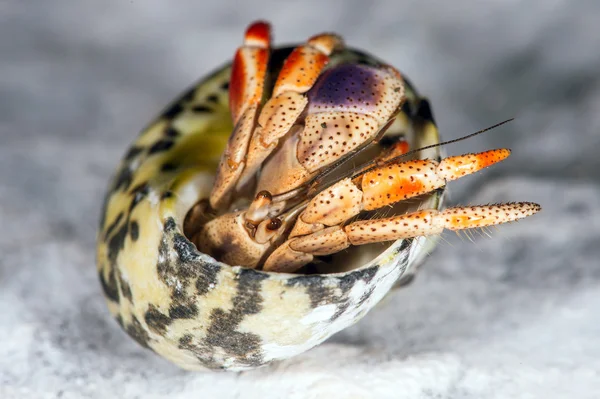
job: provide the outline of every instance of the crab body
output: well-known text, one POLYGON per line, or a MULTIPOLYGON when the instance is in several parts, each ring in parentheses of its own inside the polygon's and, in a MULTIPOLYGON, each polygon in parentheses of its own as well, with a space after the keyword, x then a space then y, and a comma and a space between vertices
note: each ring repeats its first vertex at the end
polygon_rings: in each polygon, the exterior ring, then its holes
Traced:
POLYGON ((408 152, 440 142, 429 105, 395 69, 362 52, 345 48, 339 36, 321 34, 294 48, 271 49, 268 24, 252 24, 232 62, 206 78, 171 105, 141 133, 125 155, 107 194, 98 236, 97 261, 100 280, 110 310, 124 330, 139 343, 184 368, 242 370, 257 367, 302 353, 359 320, 396 284, 409 280, 441 230, 476 227, 517 219, 538 210, 529 203, 441 210, 445 183, 506 158, 507 149, 442 159, 438 147, 408 152), (384 206, 392 210, 392 217, 379 218, 376 211, 384 206))

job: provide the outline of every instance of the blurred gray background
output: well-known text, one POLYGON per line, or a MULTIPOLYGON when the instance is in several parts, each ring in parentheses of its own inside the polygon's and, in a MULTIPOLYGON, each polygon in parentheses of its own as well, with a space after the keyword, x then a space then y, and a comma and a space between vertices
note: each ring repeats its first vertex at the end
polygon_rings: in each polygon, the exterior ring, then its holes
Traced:
POLYGON ((374 1, 228 2, 136 0, 128 1, 0 1, 0 398, 185 398, 189 397, 258 398, 350 397, 357 398, 600 398, 600 172, 600 3, 596 1, 374 1), (394 293, 358 324, 304 355, 260 370, 238 374, 188 373, 136 346, 108 315, 97 280, 94 262, 95 235, 102 194, 118 161, 139 130, 168 102, 202 76, 232 57, 247 24, 258 17, 272 21, 276 43, 294 43, 323 30, 341 33, 350 46, 365 49, 398 67, 430 98, 443 137, 450 140, 513 116, 514 123, 445 149, 450 154, 505 146, 514 150, 511 158, 490 170, 451 185, 452 203, 469 204, 516 200, 541 202, 544 212, 526 221, 499 228, 491 238, 476 236, 474 242, 448 233, 411 286, 394 293))

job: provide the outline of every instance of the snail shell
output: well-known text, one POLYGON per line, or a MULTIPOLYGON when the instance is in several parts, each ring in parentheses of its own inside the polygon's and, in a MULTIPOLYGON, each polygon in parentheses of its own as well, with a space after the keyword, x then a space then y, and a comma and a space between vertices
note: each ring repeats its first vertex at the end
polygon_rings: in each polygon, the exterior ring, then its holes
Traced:
MULTIPOLYGON (((355 323, 383 298, 397 282, 409 279, 433 242, 432 238, 421 238, 358 247, 334 257, 328 273, 304 274, 269 273, 221 263, 197 250, 184 234, 183 225, 187 213, 199 200, 208 197, 218 162, 232 128, 228 105, 229 64, 203 80, 177 100, 143 131, 128 150, 115 175, 105 199, 97 242, 97 263, 100 280, 110 311, 124 330, 141 345, 186 369, 213 369, 246 370, 297 355, 324 341, 333 334, 355 323)), ((407 103, 395 122, 408 126, 406 139, 412 148, 438 143, 439 139, 427 102, 419 97, 410 84, 406 82, 407 103)), ((355 50, 345 50, 333 56, 330 66, 346 61, 379 66, 380 61, 355 50)), ((275 76, 292 47, 274 50, 269 67, 269 76, 275 76)), ((412 205, 440 209, 443 191, 439 190, 412 205)), ((440 159, 439 149, 435 148, 420 152, 419 158, 440 159)))

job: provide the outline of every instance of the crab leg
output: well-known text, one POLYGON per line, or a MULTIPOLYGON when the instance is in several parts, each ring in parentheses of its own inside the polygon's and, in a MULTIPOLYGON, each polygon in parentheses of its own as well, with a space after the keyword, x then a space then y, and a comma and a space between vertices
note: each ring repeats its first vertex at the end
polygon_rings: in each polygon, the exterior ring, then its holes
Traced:
POLYGON ((453 231, 474 228, 478 228, 512 222, 537 213, 541 208, 538 204, 526 202, 477 206, 448 208, 442 211, 434 210, 422 210, 403 215, 382 219, 357 221, 344 227, 344 231, 347 235, 350 244, 357 245, 421 236, 439 235, 445 228, 453 231))
MULTIPOLYGON (((511 152, 506 149, 498 149, 479 153, 449 157, 439 162, 432 160, 415 160, 375 167, 352 180, 348 178, 342 180, 315 196, 299 216, 289 236, 290 240, 279 247, 270 255, 265 264, 265 270, 277 269, 294 270, 306 263, 306 259, 312 259, 312 255, 321 255, 330 248, 341 248, 330 253, 343 249, 351 244, 340 224, 366 210, 373 210, 432 191, 445 185, 447 182, 475 172, 507 158, 511 152), (314 244, 313 250, 308 250, 306 255, 298 256, 298 253, 314 244)), ((366 222, 378 223, 378 219, 366 222)))
POLYGON ((260 21, 249 26, 245 33, 244 44, 236 52, 232 66, 231 79, 231 83, 229 89, 229 102, 230 110, 234 124, 238 122, 240 117, 248 107, 259 104, 262 96, 266 71, 269 55, 271 40, 270 24, 260 21))
POLYGON ((509 149, 496 149, 474 154, 470 154, 448 157, 439 162, 432 160, 416 160, 379 167, 365 173, 353 181, 361 186, 364 193, 364 210, 374 210, 393 203, 423 194, 444 186, 448 182, 478 171, 506 159, 511 154, 509 149))
POLYGON ((296 47, 288 57, 285 62, 274 86, 272 98, 265 104, 258 118, 258 125, 251 139, 246 160, 246 168, 238 186, 243 184, 256 173, 264 161, 275 149, 280 139, 288 132, 305 109, 308 103, 308 97, 304 94, 311 89, 329 61, 329 54, 343 46, 343 40, 335 34, 322 34, 311 38, 303 45, 296 47))
POLYGON ((245 34, 244 45, 238 49, 233 62, 229 92, 230 110, 235 128, 229 139, 227 147, 221 159, 213 188, 210 197, 210 204, 215 209, 221 207, 236 184, 245 168, 245 158, 263 93, 264 84, 270 49, 270 26, 264 22, 256 22, 249 27, 245 34))
POLYGON ((330 53, 343 45, 341 38, 332 34, 322 34, 309 39, 307 43, 294 49, 285 61, 274 88, 272 96, 259 113, 270 46, 270 30, 267 24, 260 22, 250 26, 246 33, 244 46, 238 50, 233 64, 230 91, 230 107, 235 127, 220 165, 210 198, 211 206, 216 209, 221 208, 228 202, 228 198, 235 188, 241 188, 253 177, 269 154, 274 150, 278 142, 292 127, 309 102, 304 93, 311 88, 328 62, 330 53))
POLYGON ((313 256, 326 255, 336 253, 352 245, 362 245, 372 243, 440 234, 444 229, 457 230, 477 228, 511 222, 537 213, 541 208, 538 204, 525 202, 478 206, 449 208, 443 211, 433 210, 423 210, 383 219, 357 221, 344 227, 338 226, 333 226, 309 235, 292 239, 281 245, 265 263, 264 270, 284 272, 292 272, 312 260, 313 256), (281 251, 280 256, 272 256, 281 251))
POLYGON ((329 61, 329 56, 334 50, 339 49, 343 46, 343 40, 338 35, 326 33, 314 36, 307 40, 306 44, 296 47, 288 57, 285 62, 278 76, 273 92, 273 96, 276 97, 286 92, 291 92, 304 93, 311 89, 323 69, 329 61))
POLYGON ((368 211, 378 209, 391 204, 427 193, 444 186, 448 182, 473 173, 505 159, 510 155, 510 151, 506 149, 497 149, 474 154, 460 155, 446 158, 440 162, 433 160, 413 160, 374 168, 353 179, 344 179, 323 191, 310 201, 306 209, 300 216, 290 235, 292 237, 309 234, 322 229, 326 226, 333 226, 344 222, 364 210, 368 211))

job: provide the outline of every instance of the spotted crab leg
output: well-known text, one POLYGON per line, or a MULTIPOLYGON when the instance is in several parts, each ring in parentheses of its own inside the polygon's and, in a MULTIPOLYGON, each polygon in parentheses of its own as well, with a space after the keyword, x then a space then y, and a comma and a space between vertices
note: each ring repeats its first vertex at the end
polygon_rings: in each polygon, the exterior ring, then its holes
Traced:
POLYGON ((237 51, 233 61, 229 91, 229 102, 231 115, 235 128, 231 135, 218 167, 214 185, 210 197, 210 203, 213 208, 218 210, 227 200, 245 168, 245 158, 263 93, 265 77, 268 63, 271 39, 270 26, 264 22, 257 22, 249 26, 245 34, 244 43, 237 51))
POLYGON ((335 226, 326 228, 310 235, 287 241, 274 252, 265 264, 264 270, 284 272, 292 272, 312 261, 314 256, 327 255, 336 253, 347 248, 351 245, 358 245, 424 236, 439 235, 444 229, 455 230, 461 230, 496 225, 510 222, 533 215, 541 209, 540 205, 527 202, 488 205, 465 207, 455 207, 440 211, 433 209, 419 211, 383 219, 366 220, 354 222, 345 227, 335 226))
POLYGON ((298 220, 289 237, 301 236, 317 231, 329 226, 338 225, 357 215, 362 211, 371 211, 430 192, 444 186, 448 182, 478 171, 506 159, 511 152, 506 149, 497 149, 474 154, 469 154, 450 157, 444 159, 440 162, 433 160, 412 160, 373 168, 352 179, 346 178, 336 183, 327 189, 321 192, 310 201, 304 212, 299 215, 298 220))
POLYGON ((440 211, 431 209, 418 211, 383 219, 357 221, 343 228, 350 244, 359 245, 392 240, 422 236, 427 236, 440 234, 445 229, 457 231, 465 229, 478 228, 512 222, 537 213, 542 208, 538 204, 527 202, 509 203, 463 207, 454 207, 440 211))
POLYGON ((285 61, 274 87, 272 95, 259 113, 270 46, 270 30, 267 24, 260 22, 250 26, 246 33, 244 46, 239 49, 234 61, 230 89, 230 107, 235 127, 220 165, 210 198, 210 204, 214 209, 222 208, 227 202, 232 191, 245 185, 256 173, 264 161, 275 148, 280 140, 292 127, 308 103, 305 93, 311 88, 328 62, 330 53, 342 46, 342 39, 332 34, 323 34, 312 37, 305 44, 295 48, 285 61))
POLYGON ((292 272, 312 260, 314 256, 336 253, 350 246, 419 236, 439 234, 444 228, 452 229, 471 228, 509 222, 537 212, 538 208, 529 203, 492 205, 483 207, 451 208, 444 211, 428 210, 382 219, 359 221, 342 227, 342 223, 364 211, 373 210, 430 192, 445 185, 449 181, 471 174, 507 158, 511 152, 506 149, 497 149, 474 154, 468 154, 446 158, 440 162, 432 160, 413 160, 374 168, 353 179, 347 178, 342 180, 315 196, 299 216, 286 242, 277 248, 266 260, 263 270, 292 272))
POLYGON ((311 38, 304 44, 295 48, 285 61, 275 84, 272 96, 263 108, 258 119, 258 124, 250 142, 246 163, 246 169, 238 185, 243 185, 260 168, 264 161, 273 151, 277 146, 280 139, 289 132, 308 104, 308 98, 305 94, 312 88, 329 61, 329 55, 334 51, 343 47, 343 41, 339 36, 332 34, 321 34, 311 38))

